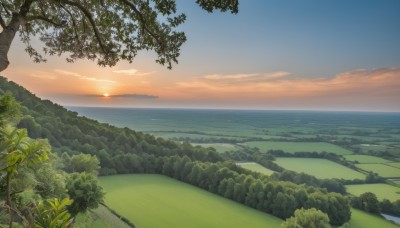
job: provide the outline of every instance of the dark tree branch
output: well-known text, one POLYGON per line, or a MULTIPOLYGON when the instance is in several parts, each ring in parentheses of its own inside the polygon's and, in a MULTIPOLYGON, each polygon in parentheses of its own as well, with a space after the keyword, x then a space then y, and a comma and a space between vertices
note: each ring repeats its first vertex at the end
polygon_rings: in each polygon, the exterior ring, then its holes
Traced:
POLYGON ((64 25, 60 23, 57 23, 54 21, 44 16, 31 16, 33 17, 28 17, 27 16, 26 21, 39 20, 41 20, 49 23, 57 27, 61 27, 64 25))
POLYGON ((66 1, 64 1, 62 2, 68 5, 77 7, 86 17, 89 21, 91 25, 99 44, 102 50, 105 54, 109 53, 109 52, 103 42, 99 31, 98 30, 98 29, 91 13, 83 6, 80 3, 76 2, 66 1))
POLYGON ((1 15, 0 16, 0 24, 3 29, 5 29, 7 27, 6 24, 1 15))
POLYGON ((4 4, 5 3, 1 3, 2 6, 8 16, 11 16, 11 14, 9 10, 8 10, 4 4))
POLYGON ((75 36, 78 42, 80 43, 78 34, 77 29, 76 31, 77 25, 75 19, 70 11, 66 8, 62 6, 60 7, 64 10, 65 10, 70 17, 72 22, 75 34, 75 36))
POLYGON ((145 20, 143 15, 135 6, 135 5, 128 0, 120 0, 123 2, 127 5, 134 11, 137 16, 137 17, 141 24, 143 29, 156 40, 157 43, 161 46, 163 46, 161 41, 159 40, 158 36, 148 29, 147 26, 146 20, 145 20))

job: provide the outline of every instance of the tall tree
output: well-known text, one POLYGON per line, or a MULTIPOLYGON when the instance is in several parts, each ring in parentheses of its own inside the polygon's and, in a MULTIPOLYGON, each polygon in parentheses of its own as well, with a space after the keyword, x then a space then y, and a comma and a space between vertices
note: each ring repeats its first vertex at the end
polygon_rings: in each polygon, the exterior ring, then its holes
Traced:
MULTIPOLYGON (((26 46, 26 52, 37 62, 45 61, 42 55, 31 46, 31 37, 36 36, 45 44, 43 50, 45 54, 54 55, 60 55, 64 53, 69 53, 67 61, 71 62, 83 58, 94 60, 101 66, 113 66, 120 60, 126 60, 132 63, 139 50, 153 50, 158 54, 157 62, 163 65, 167 64, 170 70, 173 62, 177 63, 181 45, 187 40, 184 33, 176 30, 177 26, 183 23, 186 18, 185 14, 178 14, 175 0, 164 1, 160 0, 93 0, 89 1, 81 0, 51 0, 47 1, 35 0, 0 0, 0 25, 2 29, 0 36, 0 72, 6 69, 9 64, 7 56, 11 44, 18 30, 22 41, 26 46)), ((197 4, 206 11, 211 12, 215 10, 226 11, 233 13, 238 13, 238 0, 196 0, 197 4)))
POLYGON ((327 215, 321 211, 314 208, 309 209, 305 209, 301 208, 303 209, 297 209, 292 217, 288 218, 283 224, 282 222, 282 226, 286 228, 300 228, 304 227, 313 228, 327 228, 331 227, 329 224, 329 219, 327 215))
POLYGON ((97 208, 99 204, 103 202, 104 193, 102 187, 98 185, 98 181, 96 177, 92 174, 87 173, 75 173, 71 174, 67 180, 67 190, 68 194, 73 201, 69 208, 69 210, 72 216, 76 216, 80 212, 86 212, 87 210, 97 208))
POLYGON ((0 142, 0 168, 1 174, 5 174, 6 207, 7 206, 9 213, 9 224, 11 228, 13 220, 13 213, 14 209, 11 198, 13 193, 11 186, 11 183, 13 176, 18 170, 20 166, 31 166, 35 165, 48 158, 48 154, 50 153, 50 147, 46 140, 31 140, 27 135, 27 131, 24 129, 16 129, 11 127, 7 127, 0 132, 2 136, 2 140, 0 142))

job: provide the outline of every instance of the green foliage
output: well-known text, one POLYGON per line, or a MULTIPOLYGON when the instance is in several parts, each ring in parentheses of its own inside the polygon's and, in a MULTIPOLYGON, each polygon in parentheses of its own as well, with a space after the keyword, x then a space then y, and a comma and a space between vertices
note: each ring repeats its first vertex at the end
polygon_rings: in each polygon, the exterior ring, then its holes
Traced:
MULTIPOLYGON (((113 66, 120 60, 126 60, 132 62, 139 51, 144 50, 154 50, 159 58, 155 61, 163 65, 167 64, 170 69, 173 63, 177 63, 181 46, 186 40, 185 34, 176 28, 186 20, 186 14, 178 13, 175 0, 162 1, 156 0, 147 1, 137 0, 107 1, 89 1, 85 2, 75 1, 16 1, 2 0, 2 6, 4 10, 0 11, 0 16, 4 19, 5 27, 19 30, 22 42, 26 44, 26 50, 36 63, 46 60, 30 44, 30 36, 38 36, 44 43, 44 53, 51 55, 60 55, 64 53, 68 53, 67 61, 72 62, 78 59, 86 58, 92 60, 96 60, 100 66, 113 66), (21 20, 11 20, 14 15, 21 20), (21 21, 25 21, 24 26, 20 26, 21 21)), ((197 0, 197 4, 206 11, 210 12, 214 10, 227 11, 238 13, 238 0, 203 1, 197 0)), ((1 42, 10 43, 12 40, 4 40, 1 42)), ((9 29, 3 30, 9 32, 9 29)))
POLYGON ((353 197, 352 199, 352 203, 353 207, 363 210, 370 213, 376 214, 380 214, 381 211, 380 208, 379 202, 375 194, 370 192, 367 192, 362 194, 358 197, 353 197))
POLYGON ((301 208, 296 210, 293 217, 288 218, 282 225, 283 227, 290 228, 330 228, 329 221, 329 219, 327 215, 321 211, 314 208, 309 209, 305 209, 301 208))
POLYGON ((393 215, 399 217, 400 215, 400 199, 395 200, 397 201, 390 202, 389 200, 385 199, 379 203, 379 207, 380 207, 382 213, 393 215))
POLYGON ((67 192, 70 197, 74 202, 68 208, 71 214, 74 216, 81 212, 83 213, 90 209, 97 208, 99 204, 103 202, 104 194, 102 187, 99 186, 97 178, 93 174, 85 173, 73 173, 68 177, 67 182, 67 192))
POLYGON ((351 215, 350 208, 350 202, 348 198, 341 195, 342 194, 334 193, 324 194, 320 192, 314 192, 309 195, 304 208, 314 208, 318 209, 327 214, 329 218, 330 224, 335 225, 341 225, 346 222, 350 220, 351 215))
POLYGON ((47 140, 31 140, 27 135, 27 131, 24 129, 18 129, 10 127, 6 127, 5 129, 0 131, 3 139, 0 143, 1 155, 1 160, 5 162, 5 163, 1 169, 6 171, 8 173, 15 173, 20 165, 25 164, 29 167, 29 166, 33 166, 44 160, 48 159, 48 156, 50 152, 50 147, 47 142, 47 140))
POLYGON ((41 202, 36 206, 35 210, 35 214, 34 227, 37 228, 65 228, 69 226, 72 222, 72 218, 67 209, 74 201, 68 198, 60 200, 56 198, 53 199, 49 199, 41 202))
POLYGON ((96 175, 98 174, 100 168, 99 164, 101 164, 95 155, 83 154, 79 154, 70 156, 66 153, 63 153, 61 158, 64 166, 63 169, 64 170, 69 173, 78 172, 85 172, 90 173, 96 175))
POLYGON ((19 114, 19 106, 15 101, 11 93, 7 92, 2 96, 0 98, 0 128, 4 127, 7 123, 8 124, 15 122, 17 117, 19 114))

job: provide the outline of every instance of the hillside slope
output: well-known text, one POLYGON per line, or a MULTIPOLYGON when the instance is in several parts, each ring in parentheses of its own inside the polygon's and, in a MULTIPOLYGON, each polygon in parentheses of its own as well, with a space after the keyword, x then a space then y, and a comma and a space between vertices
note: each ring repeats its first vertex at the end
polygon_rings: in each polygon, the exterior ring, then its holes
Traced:
POLYGON ((21 86, 0 76, 0 96, 8 91, 12 93, 16 100, 20 103, 23 116, 18 126, 27 129, 31 138, 48 138, 53 150, 60 154, 66 152, 69 154, 75 154, 80 152, 95 155, 100 159, 102 169, 100 174, 106 175, 107 174, 137 172, 152 172, 152 170, 142 170, 149 167, 139 165, 139 159, 153 161, 156 157, 177 155, 182 156, 186 155, 193 160, 208 161, 214 162, 223 160, 218 153, 213 150, 199 147, 194 147, 187 143, 182 144, 149 135, 126 128, 119 128, 80 116, 75 112, 69 111, 63 107, 48 100, 42 100, 21 86))

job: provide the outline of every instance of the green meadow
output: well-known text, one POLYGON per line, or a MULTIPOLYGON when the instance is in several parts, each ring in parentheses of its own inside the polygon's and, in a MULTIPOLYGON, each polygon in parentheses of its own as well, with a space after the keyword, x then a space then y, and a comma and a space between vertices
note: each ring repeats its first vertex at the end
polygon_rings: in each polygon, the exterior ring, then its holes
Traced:
POLYGON ((371 171, 379 174, 380 176, 389 178, 392 177, 400 177, 400 169, 384 164, 356 164, 357 167, 364 170, 369 171, 371 171))
POLYGON ((398 168, 400 169, 400 162, 393 162, 389 163, 386 163, 386 165, 398 168))
POLYGON ((400 188, 390 185, 386 184, 382 184, 378 183, 380 184, 370 184, 350 185, 346 185, 346 188, 349 193, 353 195, 358 196, 366 192, 371 192, 375 194, 379 200, 388 199, 391 201, 394 201, 400 199, 400 188))
POLYGON ((192 145, 206 147, 206 148, 210 147, 215 148, 217 152, 222 153, 228 151, 236 150, 238 148, 234 145, 225 143, 192 143, 192 145))
POLYGON ((297 152, 324 152, 322 151, 334 153, 340 155, 351 154, 352 152, 348 150, 335 145, 329 143, 319 142, 275 142, 256 141, 252 142, 246 142, 245 145, 252 147, 258 147, 261 151, 276 150, 281 150, 292 153, 297 152))
POLYGON ((108 206, 131 221, 137 226, 143 228, 172 227, 176 228, 183 227, 199 228, 226 227, 250 227, 255 228, 276 227, 280 227, 282 220, 273 216, 269 215, 216 195, 201 189, 167 177, 159 175, 145 174, 134 174, 130 175, 119 175, 103 177, 100 178, 100 183, 107 192, 105 202, 108 206))
POLYGON ((277 158, 276 163, 286 169, 298 172, 303 172, 307 174, 313 175, 318 178, 333 178, 354 179, 364 179, 365 175, 361 173, 346 167, 339 164, 325 159, 307 158, 277 158))
POLYGON ((390 162, 390 161, 379 157, 367 155, 344 155, 345 159, 349 161, 358 161, 360 163, 385 163, 390 162))
POLYGON ((378 216, 356 209, 352 209, 351 219, 349 222, 349 227, 352 228, 398 228, 399 226, 393 223, 378 216))
POLYGON ((89 211, 84 214, 79 214, 76 219, 74 226, 74 227, 81 228, 112 228, 116 227, 121 228, 130 228, 130 226, 121 220, 118 216, 114 215, 111 211, 104 206, 103 205, 99 205, 99 207, 90 211, 89 211))
POLYGON ((236 164, 244 168, 252 171, 261 173, 266 175, 270 175, 274 173, 274 171, 266 168, 257 163, 253 162, 241 162, 236 164))

